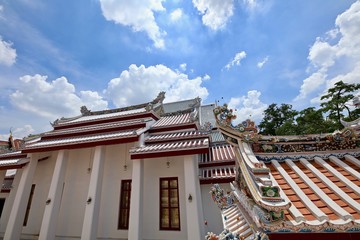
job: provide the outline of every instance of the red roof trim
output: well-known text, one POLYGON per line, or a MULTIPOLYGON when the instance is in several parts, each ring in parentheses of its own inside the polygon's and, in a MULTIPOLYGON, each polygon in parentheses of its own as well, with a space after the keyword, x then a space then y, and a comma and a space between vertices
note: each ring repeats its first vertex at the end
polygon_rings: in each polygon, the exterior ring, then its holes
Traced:
POLYGON ((345 240, 351 240, 360 239, 360 232, 342 232, 344 233, 339 232, 319 233, 291 233, 285 232, 287 233, 267 233, 269 237, 270 240, 289 240, 287 239, 296 240, 310 239, 313 240, 324 240, 322 239, 331 240, 340 240, 338 239, 345 240))
POLYGON ((137 113, 128 115, 111 117, 111 118, 98 119, 90 120, 82 122, 78 122, 72 123, 73 122, 66 123, 62 123, 64 124, 54 126, 54 130, 57 130, 71 128, 76 127, 87 126, 96 124, 107 123, 118 121, 131 120, 141 118, 151 117, 156 120, 160 119, 152 112, 140 112, 142 113, 137 113))
POLYGON ((47 140, 56 139, 60 137, 75 137, 85 135, 103 133, 118 131, 128 130, 133 129, 137 129, 142 128, 146 126, 146 123, 135 123, 137 124, 132 124, 119 126, 113 127, 109 126, 109 127, 94 129, 79 129, 79 132, 63 133, 42 136, 41 140, 47 140))
POLYGON ((199 168, 209 167, 216 166, 220 166, 233 165, 234 167, 235 163, 235 160, 227 160, 223 161, 213 161, 201 163, 199 161, 199 168))
POLYGON ((1 170, 17 169, 21 169, 25 164, 26 166, 26 163, 22 164, 10 164, 12 165, 8 164, 10 165, 1 166, 0 169, 1 170))
POLYGON ((210 184, 225 183, 229 183, 235 181, 235 177, 223 177, 219 178, 212 178, 204 179, 200 179, 200 184, 210 184))
POLYGON ((167 151, 155 152, 151 152, 136 154, 131 154, 131 159, 138 159, 153 158, 166 157, 173 156, 177 156, 190 155, 207 153, 208 151, 208 147, 206 146, 205 148, 189 149, 181 149, 174 151, 167 151))
POLYGON ((6 156, 1 156, 0 154, 0 160, 16 159, 25 158, 27 157, 27 154, 24 154, 24 152, 22 152, 18 154, 10 154, 6 156))
POLYGON ((160 132, 171 131, 178 130, 182 130, 186 129, 193 128, 197 130, 198 129, 196 124, 194 123, 185 123, 187 124, 178 125, 174 125, 164 126, 160 127, 152 128, 148 131, 151 133, 160 132))
POLYGON ((134 142, 138 141, 138 136, 132 136, 134 137, 129 137, 117 139, 94 141, 90 142, 76 143, 63 145, 51 146, 40 146, 35 148, 31 148, 25 149, 22 151, 25 153, 44 152, 51 151, 67 149, 75 149, 82 148, 93 147, 101 145, 110 145, 117 144, 134 142))

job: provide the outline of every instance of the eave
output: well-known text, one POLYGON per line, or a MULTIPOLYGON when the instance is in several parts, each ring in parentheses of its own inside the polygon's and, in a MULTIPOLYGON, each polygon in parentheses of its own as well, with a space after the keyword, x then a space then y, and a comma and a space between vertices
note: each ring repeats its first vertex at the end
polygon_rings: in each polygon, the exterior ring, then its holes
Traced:
POLYGON ((106 118, 102 118, 84 121, 72 122, 67 123, 63 123, 60 125, 56 125, 54 126, 54 130, 66 129, 71 128, 77 127, 90 126, 96 124, 101 124, 113 122, 117 121, 121 121, 132 120, 142 118, 147 118, 149 117, 153 119, 158 120, 159 119, 154 112, 140 112, 140 113, 136 113, 127 115, 120 115, 106 118))
POLYGON ((197 129, 197 127, 196 123, 184 123, 186 124, 171 125, 158 127, 154 127, 149 130, 150 133, 157 133, 161 132, 174 131, 190 129, 197 129))
POLYGON ((41 137, 41 140, 48 140, 61 138, 65 138, 81 136, 85 135, 98 134, 111 132, 118 131, 122 131, 126 130, 144 128, 146 125, 146 123, 142 121, 136 121, 132 122, 128 122, 122 123, 124 122, 117 123, 101 124, 93 126, 83 127, 79 127, 68 129, 61 130, 57 130, 43 134, 45 135, 41 137))
POLYGON ((23 153, 42 152, 58 150, 65 149, 72 149, 92 147, 100 145, 109 145, 125 143, 134 142, 138 141, 138 136, 135 130, 131 131, 128 131, 102 134, 87 136, 69 138, 55 139, 57 140, 40 141, 26 146, 22 151, 23 153))

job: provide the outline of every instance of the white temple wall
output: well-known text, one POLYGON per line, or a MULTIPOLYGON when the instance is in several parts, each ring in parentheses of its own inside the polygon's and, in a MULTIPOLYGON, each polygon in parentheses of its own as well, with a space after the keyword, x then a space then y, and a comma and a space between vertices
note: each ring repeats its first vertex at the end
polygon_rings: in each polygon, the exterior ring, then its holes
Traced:
POLYGON ((60 237, 56 239, 67 239, 63 237, 80 237, 82 230, 83 221, 88 191, 93 156, 94 154, 94 148, 86 148, 84 149, 75 149, 69 151, 65 180, 59 214, 56 235, 60 237))
POLYGON ((28 219, 26 226, 24 226, 22 230, 22 234, 29 235, 38 235, 40 231, 41 224, 43 215, 45 208, 51 181, 56 159, 56 152, 49 152, 45 153, 38 154, 38 160, 45 157, 49 157, 49 158, 38 162, 34 176, 32 184, 35 184, 34 192, 32 198, 28 219))
POLYGON ((120 200, 121 185, 121 181, 131 179, 132 169, 132 162, 129 155, 129 150, 135 143, 127 143, 129 144, 110 145, 106 147, 105 158, 104 171, 102 185, 101 201, 100 206, 99 220, 98 237, 101 238, 122 238, 126 239, 128 235, 128 230, 118 230, 118 224, 120 200), (127 167, 125 171, 124 167, 125 163, 127 167))
MULTIPOLYGON (((212 232, 218 234, 223 231, 223 224, 221 215, 221 211, 220 209, 212 199, 210 193, 209 193, 212 186, 212 184, 202 184, 201 187, 202 202, 204 217, 205 221, 207 221, 207 225, 205 225, 205 232, 212 232)), ((224 184, 219 184, 222 189, 226 192, 230 192, 231 191, 230 184, 226 183, 222 183, 224 184)))
POLYGON ((187 239, 186 205, 187 197, 185 194, 184 165, 184 157, 168 157, 170 158, 163 157, 165 158, 144 159, 144 187, 143 210, 144 208, 143 217, 143 236, 144 240, 148 240, 172 239, 183 240, 187 239), (159 191, 159 181, 160 177, 178 177, 180 213, 180 231, 168 231, 160 230, 159 209, 160 194, 159 191), (166 163, 168 159, 170 163, 168 168, 166 163))

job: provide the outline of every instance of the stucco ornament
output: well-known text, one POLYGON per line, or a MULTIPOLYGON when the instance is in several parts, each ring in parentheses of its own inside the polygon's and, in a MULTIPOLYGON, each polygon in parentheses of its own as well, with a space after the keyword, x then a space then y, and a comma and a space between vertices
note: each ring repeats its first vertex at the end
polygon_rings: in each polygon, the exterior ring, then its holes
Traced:
POLYGON ((218 125, 222 128, 230 130, 233 132, 243 140, 241 141, 248 142, 257 142, 261 137, 262 136, 258 134, 258 130, 254 121, 248 119, 236 125, 232 123, 237 117, 232 109, 229 109, 227 104, 222 105, 224 106, 217 106, 213 111, 218 125))

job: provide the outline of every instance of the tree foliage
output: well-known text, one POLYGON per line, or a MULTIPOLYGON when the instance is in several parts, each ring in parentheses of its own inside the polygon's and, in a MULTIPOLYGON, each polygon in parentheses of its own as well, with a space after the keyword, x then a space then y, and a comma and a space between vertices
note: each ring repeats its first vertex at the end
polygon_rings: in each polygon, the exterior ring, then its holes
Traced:
POLYGON ((292 109, 292 105, 288 104, 281 104, 279 107, 277 104, 273 103, 264 111, 264 117, 262 121, 261 121, 259 125, 260 131, 262 134, 271 135, 277 135, 276 130, 278 129, 286 123, 288 124, 286 125, 292 124, 294 120, 294 118, 298 113, 297 111, 292 109))
POLYGON ((344 112, 348 113, 347 114, 347 119, 351 121, 356 119, 358 112, 356 111, 351 111, 347 103, 355 97, 352 93, 360 88, 360 84, 346 84, 341 81, 335 83, 334 87, 329 89, 327 94, 323 95, 320 100, 327 100, 321 104, 322 110, 328 114, 328 119, 335 121, 336 125, 340 128, 342 127, 340 120, 345 117, 344 112))
POLYGON ((350 120, 348 121, 354 120, 360 117, 360 109, 351 110, 347 104, 354 98, 353 92, 360 89, 360 84, 346 84, 341 81, 336 83, 334 87, 329 89, 327 93, 321 97, 321 100, 326 100, 326 102, 321 103, 321 108, 316 110, 313 106, 300 111, 293 110, 291 104, 282 104, 279 106, 273 102, 264 112, 264 117, 258 126, 260 129, 260 133, 266 135, 297 135, 323 133, 333 132, 337 129, 343 128, 341 124, 340 119, 350 120))

